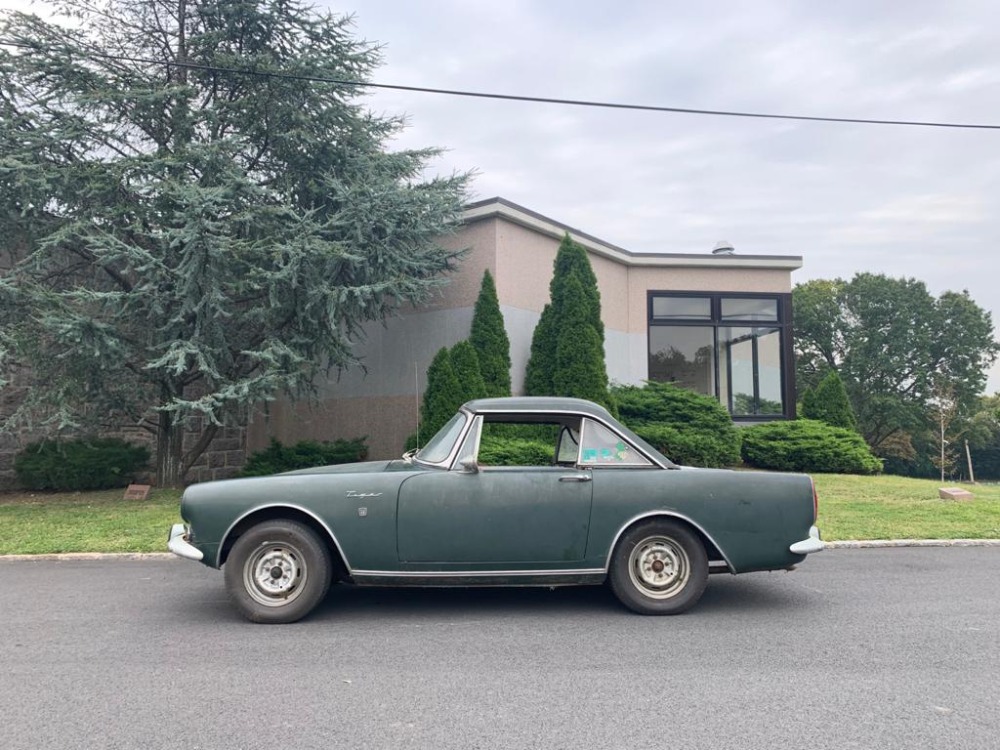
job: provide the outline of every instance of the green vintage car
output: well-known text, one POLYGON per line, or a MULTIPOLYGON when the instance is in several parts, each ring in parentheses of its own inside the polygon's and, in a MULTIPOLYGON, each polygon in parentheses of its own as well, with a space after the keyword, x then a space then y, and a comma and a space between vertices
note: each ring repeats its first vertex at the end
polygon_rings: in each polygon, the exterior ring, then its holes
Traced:
POLYGON ((240 612, 254 622, 285 623, 303 618, 324 598, 331 583, 404 586, 567 585, 607 583, 624 605, 641 614, 677 614, 693 606, 704 592, 709 572, 738 573, 791 568, 823 547, 816 526, 816 492, 811 478, 802 475, 714 470, 677 466, 591 401, 563 398, 501 398, 470 401, 421 449, 396 459, 308 469, 266 477, 213 482, 189 486, 180 502, 184 524, 173 525, 168 548, 177 555, 223 570, 227 589, 240 612))

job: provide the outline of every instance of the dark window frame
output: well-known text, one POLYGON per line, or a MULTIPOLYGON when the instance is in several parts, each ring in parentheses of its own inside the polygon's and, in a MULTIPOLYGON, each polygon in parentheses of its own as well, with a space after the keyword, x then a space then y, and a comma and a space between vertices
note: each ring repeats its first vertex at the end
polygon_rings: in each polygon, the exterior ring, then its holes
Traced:
MULTIPOLYGON (((652 352, 652 332, 655 327, 675 327, 688 326, 713 328, 714 345, 713 359, 715 398, 726 407, 736 422, 749 422, 772 421, 776 419, 794 419, 796 415, 796 396, 792 331, 792 293, 781 293, 647 290, 647 379, 649 375, 649 363, 652 352), (718 352, 719 342, 719 329, 736 327, 767 328, 779 330, 780 340, 780 364, 782 379, 782 414, 766 414, 740 415, 732 413, 731 376, 727 380, 730 392, 726 404, 721 401, 721 376, 718 352), (653 318, 653 300, 657 297, 711 297, 711 319, 653 318), (762 299, 777 300, 777 321, 767 321, 731 318, 721 319, 722 298, 762 299)), ((757 356, 757 342, 754 341, 753 376, 755 401, 759 402, 759 366, 757 356)), ((727 359, 727 366, 731 368, 731 363, 727 359)))

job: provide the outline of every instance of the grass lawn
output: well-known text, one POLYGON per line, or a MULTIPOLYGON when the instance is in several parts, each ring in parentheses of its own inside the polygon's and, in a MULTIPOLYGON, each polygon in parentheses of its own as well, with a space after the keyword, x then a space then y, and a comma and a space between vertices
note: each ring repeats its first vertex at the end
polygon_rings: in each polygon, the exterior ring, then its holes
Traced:
POLYGON ((891 476, 868 477, 814 474, 819 497, 819 527, 825 540, 914 539, 1000 539, 1000 485, 961 485, 976 496, 970 501, 945 501, 938 498, 938 488, 956 486, 952 483, 891 476))
POLYGON ((91 492, 63 493, 20 492, 0 495, 0 554, 33 554, 75 552, 165 552, 168 531, 171 525, 180 521, 178 513, 180 492, 175 490, 154 490, 147 501, 123 500, 124 489, 91 492))
MULTIPOLYGON (((68 493, 0 493, 0 554, 36 554, 70 552, 166 552, 166 536, 171 524, 178 522, 179 491, 155 490, 147 501, 122 500, 123 489, 94 492, 68 493)), ((819 525, 825 540, 933 538, 1000 538, 1000 485, 969 486, 976 499, 959 502, 938 500, 940 482, 888 476, 870 477, 815 475, 820 501, 819 525)))

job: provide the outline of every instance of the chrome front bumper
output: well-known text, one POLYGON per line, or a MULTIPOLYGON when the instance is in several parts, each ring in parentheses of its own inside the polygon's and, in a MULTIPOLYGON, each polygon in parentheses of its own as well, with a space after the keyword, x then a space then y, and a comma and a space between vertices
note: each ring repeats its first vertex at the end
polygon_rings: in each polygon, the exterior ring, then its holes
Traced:
POLYGON ((172 525, 168 538, 168 547, 169 551, 183 558, 198 561, 203 560, 203 553, 187 541, 188 529, 186 525, 181 523, 172 525))
POLYGON ((820 537, 820 531, 815 525, 810 528, 808 538, 791 545, 789 549, 793 554, 807 554, 822 551, 825 546, 820 537))

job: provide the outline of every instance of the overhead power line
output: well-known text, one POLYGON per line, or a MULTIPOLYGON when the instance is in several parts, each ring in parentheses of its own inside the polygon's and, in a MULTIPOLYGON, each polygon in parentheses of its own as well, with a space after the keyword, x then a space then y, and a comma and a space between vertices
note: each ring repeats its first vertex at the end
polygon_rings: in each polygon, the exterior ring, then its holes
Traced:
MULTIPOLYGON (((325 83, 363 88, 379 89, 462 97, 583 107, 695 115, 831 123, 987 130, 1000 130, 1000 124, 967 123, 865 118, 833 117, 691 108, 544 97, 370 82, 250 69, 231 68, 187 62, 167 61, 102 53, 90 50, 87 57, 211 72, 307 82, 325 83)), ((41 45, 1 40, 0 45, 38 51, 42 49, 41 45)))

